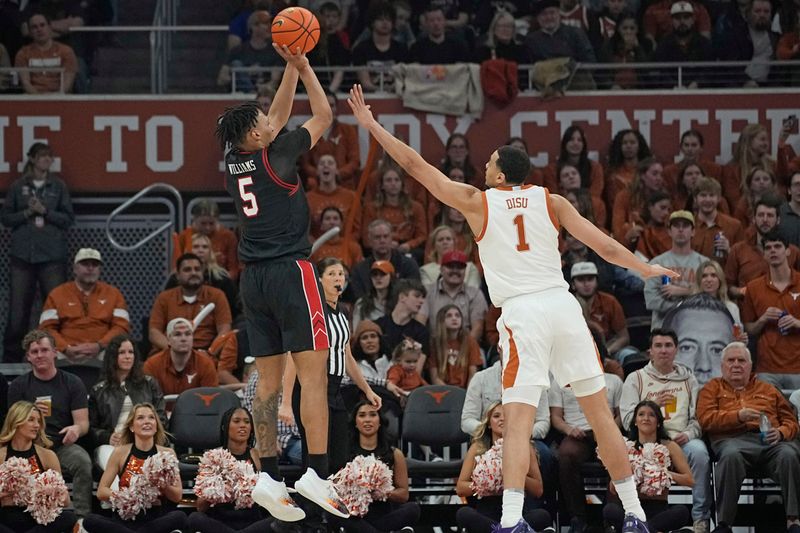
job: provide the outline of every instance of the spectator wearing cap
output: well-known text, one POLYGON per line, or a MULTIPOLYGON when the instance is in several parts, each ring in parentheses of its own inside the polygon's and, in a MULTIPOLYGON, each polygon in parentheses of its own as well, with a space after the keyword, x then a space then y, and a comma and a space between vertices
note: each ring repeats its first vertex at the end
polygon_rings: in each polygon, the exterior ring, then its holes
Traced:
MULTIPOLYGON (((232 80, 231 69, 237 67, 277 67, 283 65, 283 61, 272 46, 271 35, 271 26, 272 18, 269 12, 265 10, 257 10, 252 13, 247 20, 247 25, 250 36, 249 40, 235 47, 229 51, 227 57, 218 74, 217 84, 221 86, 229 86, 232 80)), ((255 93, 257 85, 265 79, 263 73, 252 74, 247 72, 237 72, 235 76, 235 92, 255 93)), ((279 75, 277 71, 269 75, 272 84, 277 84, 279 75)))
POLYGON ((730 216, 722 213, 718 210, 721 197, 721 187, 718 181, 712 178, 704 177, 697 180, 694 190, 694 204, 696 211, 696 224, 692 244, 694 250, 708 257, 714 257, 724 268, 731 246, 745 240, 745 234, 741 222, 730 216))
POLYGON ((432 318, 428 328, 433 329, 433 321, 440 309, 449 304, 454 304, 459 307, 464 320, 469 326, 470 333, 475 341, 481 341, 484 331, 484 323, 488 306, 485 296, 481 289, 465 284, 465 274, 468 261, 467 255, 462 251, 453 249, 444 253, 441 259, 441 274, 435 283, 427 287, 427 293, 428 315, 421 314, 418 318, 423 321, 432 318))
POLYGON ((199 387, 215 387, 219 385, 217 371, 212 358, 202 352, 192 348, 193 342, 192 324, 188 319, 180 317, 171 320, 166 326, 166 338, 168 342, 168 347, 147 359, 144 365, 144 373, 155 378, 158 382, 163 394, 179 394, 188 389, 199 387))
POLYGON ((152 308, 149 320, 149 339, 155 350, 164 350, 168 345, 168 340, 164 335, 167 325, 172 319, 180 317, 193 321, 203 308, 214 303, 214 308, 197 326, 194 331, 194 348, 204 350, 209 348, 216 337, 226 334, 231 330, 232 316, 225 294, 220 290, 204 284, 203 265, 199 257, 190 253, 185 253, 176 260, 176 276, 179 286, 161 292, 157 297, 152 308))
POLYGON ((370 248, 371 253, 354 267, 351 276, 347 291, 351 293, 350 302, 367 293, 371 284, 370 279, 371 265, 376 261, 388 261, 392 263, 398 278, 407 279, 407 278, 420 280, 419 267, 414 259, 392 247, 392 227, 390 223, 382 219, 376 219, 369 223, 367 230, 366 246, 370 248))
MULTIPOLYGON (((698 31, 697 27, 695 10, 691 2, 682 0, 671 5, 670 12, 672 31, 662 36, 658 42, 653 59, 658 62, 677 62, 688 63, 710 61, 714 59, 712 46, 709 38, 698 31)), ((706 79, 702 68, 695 69, 683 68, 682 83, 691 89, 705 84, 706 79)), ((662 72, 661 76, 664 83, 671 87, 676 86, 678 82, 676 69, 672 68, 662 72)))
MULTIPOLYGON (((423 285, 427 286, 435 283, 441 273, 441 257, 447 252, 455 248, 456 244, 456 238, 455 231, 450 226, 444 225, 436 226, 429 234, 426 250, 426 256, 429 261, 420 267, 420 275, 423 285)), ((477 267, 474 262, 468 260, 465 275, 465 283, 472 286, 480 287, 482 282, 481 275, 477 267)))
POLYGON ((571 282, 573 293, 581 307, 588 326, 599 332, 609 353, 613 355, 626 346, 630 341, 623 310, 619 302, 613 295, 598 290, 598 270, 595 264, 590 262, 581 262, 573 265, 571 271, 571 282))
POLYGON ((90 248, 82 248, 76 253, 73 264, 74 281, 69 281, 58 286, 49 293, 45 302, 39 323, 41 329, 48 331, 56 341, 55 348, 61 356, 78 363, 100 358, 105 347, 111 339, 118 335, 131 332, 126 302, 121 292, 115 287, 99 280, 101 274, 102 260, 100 251, 90 248))
POLYGON ((561 19, 560 4, 558 0, 539 0, 532 3, 532 13, 536 19, 539 29, 528 34, 524 42, 532 62, 536 62, 556 58, 568 57, 578 62, 589 63, 597 62, 594 50, 585 32, 579 28, 562 24, 561 19))
POLYGON ((650 278, 645 281, 644 292, 646 309, 652 311, 651 328, 660 328, 667 312, 678 305, 695 291, 697 285, 696 272, 701 263, 709 259, 693 250, 691 244, 694 233, 695 219, 691 212, 682 210, 672 212, 669 218, 669 233, 672 241, 672 245, 670 250, 651 259, 651 263, 663 265, 679 274, 678 278, 672 278, 666 285, 661 278, 650 278))
POLYGON ((355 331, 362 320, 376 320, 386 314, 388 302, 392 294, 396 278, 394 267, 390 261, 380 260, 372 263, 370 270, 370 289, 356 301, 353 308, 352 327, 355 331))
MULTIPOLYGON (((646 9, 643 19, 643 25, 645 36, 650 39, 654 46, 658 44, 663 38, 674 31, 674 26, 672 10, 675 3, 689 3, 692 8, 692 12, 694 16, 694 24, 695 30, 705 37, 710 39, 711 35, 711 22, 707 11, 700 2, 692 0, 687 1, 685 0, 661 0, 652 4, 646 9)), ((687 12, 685 6, 681 6, 680 10, 684 13, 687 12)))

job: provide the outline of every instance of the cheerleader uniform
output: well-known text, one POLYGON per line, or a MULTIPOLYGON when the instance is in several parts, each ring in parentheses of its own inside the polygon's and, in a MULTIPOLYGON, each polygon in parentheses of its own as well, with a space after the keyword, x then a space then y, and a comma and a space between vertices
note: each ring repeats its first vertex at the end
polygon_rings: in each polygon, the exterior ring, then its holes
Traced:
MULTIPOLYGON (((191 514, 188 519, 188 531, 202 533, 262 533, 270 530, 269 525, 271 521, 262 512, 260 506, 254 504, 250 508, 242 509, 236 509, 233 502, 214 505, 204 512, 198 511, 191 514)), ((249 462, 257 473, 258 471, 248 448, 242 455, 232 454, 237 460, 249 462)))
MULTIPOLYGON (((39 525, 29 512, 25 512, 26 506, 0 506, 0 533, 17 533, 34 531, 38 533, 54 533, 71 532, 77 519, 74 513, 64 509, 54 521, 46 525, 39 525)), ((36 452, 35 445, 32 444, 29 450, 25 451, 14 450, 9 443, 6 448, 7 452, 6 461, 14 457, 25 459, 30 465, 30 473, 34 475, 45 471, 42 461, 36 452)))
MULTIPOLYGON (((387 501, 375 501, 370 504, 368 513, 362 517, 351 517, 347 519, 329 516, 329 521, 336 527, 344 528, 347 533, 372 533, 398 531, 406 527, 414 527, 419 520, 421 511, 420 506, 417 502, 398 503, 387 501)), ((390 470, 394 471, 394 448, 390 447, 383 453, 376 455, 374 450, 367 450, 359 446, 351 453, 351 459, 359 455, 365 456, 374 455, 388 466, 390 470)))
MULTIPOLYGON (((142 530, 151 533, 166 533, 184 528, 186 524, 186 515, 180 510, 167 511, 163 502, 161 505, 155 504, 151 508, 137 514, 134 519, 128 520, 123 519, 115 512, 110 518, 96 514, 90 514, 84 519, 83 528, 90 533, 123 533, 142 530)), ((133 474, 139 474, 146 459, 157 454, 158 450, 155 445, 149 450, 140 450, 133 443, 130 452, 119 474, 119 489, 129 488, 133 474)))

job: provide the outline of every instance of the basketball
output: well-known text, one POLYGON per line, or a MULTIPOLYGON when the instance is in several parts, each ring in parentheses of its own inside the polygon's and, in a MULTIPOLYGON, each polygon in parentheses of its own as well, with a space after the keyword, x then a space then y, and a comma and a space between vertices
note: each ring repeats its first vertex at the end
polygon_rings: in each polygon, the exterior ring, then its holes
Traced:
POLYGON ((309 53, 316 45, 320 36, 320 27, 317 18, 307 9, 300 7, 289 7, 278 13, 274 18, 272 24, 272 41, 279 45, 286 45, 293 54, 299 46, 302 53, 309 53))

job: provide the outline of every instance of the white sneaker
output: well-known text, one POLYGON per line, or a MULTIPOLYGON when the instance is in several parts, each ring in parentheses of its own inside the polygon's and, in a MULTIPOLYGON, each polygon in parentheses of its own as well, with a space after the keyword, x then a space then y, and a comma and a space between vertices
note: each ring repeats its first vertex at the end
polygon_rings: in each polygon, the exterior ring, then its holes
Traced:
POLYGON ((253 501, 267 510, 271 516, 279 520, 287 522, 293 522, 301 520, 305 518, 305 513, 294 501, 289 495, 284 481, 278 482, 266 473, 263 472, 259 474, 258 480, 252 491, 252 495, 253 501))
POLYGON ((295 488, 297 492, 326 511, 336 516, 343 518, 348 518, 350 514, 346 506, 341 500, 330 481, 321 479, 313 469, 309 468, 295 483, 295 488))

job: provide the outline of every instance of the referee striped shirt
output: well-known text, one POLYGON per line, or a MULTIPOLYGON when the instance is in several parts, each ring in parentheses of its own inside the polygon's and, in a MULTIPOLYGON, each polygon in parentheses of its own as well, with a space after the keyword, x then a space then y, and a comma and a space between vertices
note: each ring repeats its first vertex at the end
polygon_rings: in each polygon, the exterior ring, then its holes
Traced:
POLYGON ((328 312, 326 317, 330 348, 328 362, 328 375, 342 377, 345 375, 345 367, 346 347, 350 340, 350 330, 348 320, 344 313, 328 305, 328 312))

